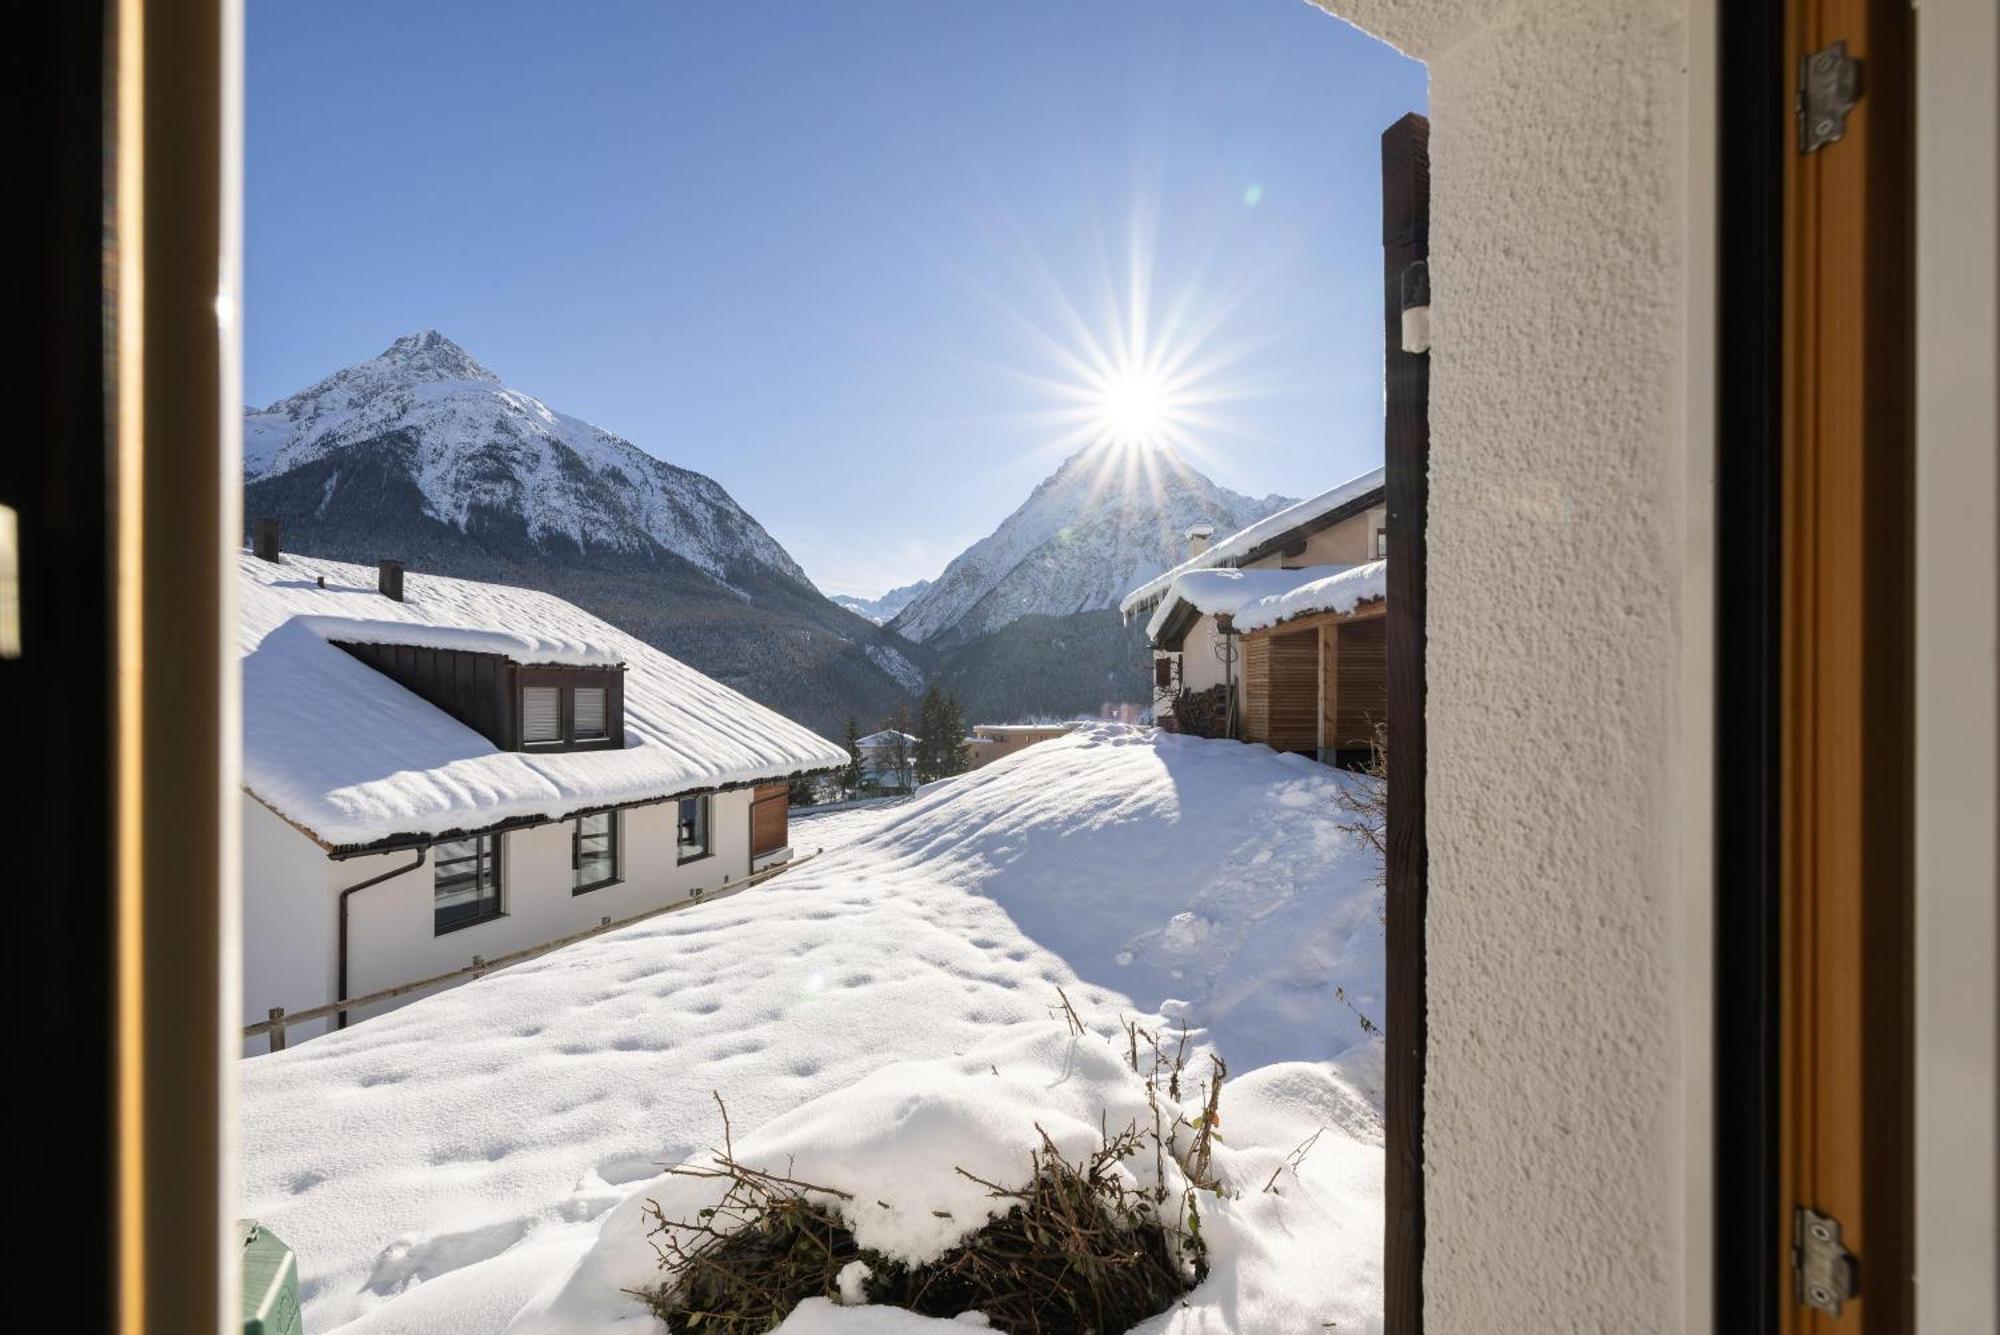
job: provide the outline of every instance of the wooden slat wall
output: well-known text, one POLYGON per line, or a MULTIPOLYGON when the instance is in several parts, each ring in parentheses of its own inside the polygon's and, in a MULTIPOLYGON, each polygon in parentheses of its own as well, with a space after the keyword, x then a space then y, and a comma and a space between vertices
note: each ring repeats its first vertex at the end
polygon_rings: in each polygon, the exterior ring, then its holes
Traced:
POLYGON ((1343 750, 1360 750, 1369 747, 1375 725, 1387 721, 1388 675, 1387 671, 1386 618, 1378 617, 1344 623, 1332 629, 1337 633, 1337 679, 1333 692, 1335 699, 1335 730, 1330 745, 1343 750))
POLYGON ((1269 678, 1266 693, 1268 717, 1268 743, 1276 749, 1315 754, 1319 743, 1319 633, 1315 630, 1259 637, 1269 642, 1269 678))
POLYGON ((1239 698, 1242 702, 1241 737, 1248 742, 1269 742, 1271 733, 1270 696, 1269 686, 1271 669, 1270 636, 1247 636, 1239 640, 1242 653, 1241 665, 1242 677, 1239 698))
POLYGON ((788 840, 789 787, 785 784, 758 785, 753 799, 751 815, 751 853, 754 858, 784 847, 788 840))

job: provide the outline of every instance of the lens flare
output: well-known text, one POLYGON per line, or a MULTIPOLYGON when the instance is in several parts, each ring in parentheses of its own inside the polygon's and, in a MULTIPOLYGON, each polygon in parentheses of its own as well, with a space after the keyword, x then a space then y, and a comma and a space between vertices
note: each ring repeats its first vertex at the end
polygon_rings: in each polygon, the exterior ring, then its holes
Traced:
POLYGON ((1174 415, 1173 393, 1167 384, 1142 371, 1118 373, 1101 387, 1098 406, 1099 426, 1102 437, 1114 443, 1137 446, 1151 446, 1166 443, 1174 415))

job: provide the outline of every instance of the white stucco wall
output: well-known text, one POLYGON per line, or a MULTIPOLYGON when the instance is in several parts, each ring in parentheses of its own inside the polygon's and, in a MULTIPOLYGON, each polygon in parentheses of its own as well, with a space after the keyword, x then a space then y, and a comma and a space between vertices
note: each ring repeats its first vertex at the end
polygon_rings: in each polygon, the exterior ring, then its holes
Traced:
MULTIPOLYGON (((750 873, 750 789, 717 793, 712 797, 711 856, 682 864, 677 861, 675 803, 655 804, 620 812, 621 883, 573 895, 568 822, 517 830, 503 836, 501 917, 439 936, 434 933, 432 863, 361 891, 350 900, 349 994, 358 995, 462 967, 476 956, 490 959, 596 925, 606 915, 616 920, 687 898, 693 888, 711 892, 750 873)), ((297 1012, 333 1000, 337 991, 337 906, 341 889, 412 860, 409 851, 335 861, 252 799, 245 799, 245 1023, 262 1020, 272 1004, 297 1012)), ((351 1012, 350 1021, 394 1009, 400 1000, 351 1012)), ((324 1029, 306 1025, 288 1033, 293 1043, 324 1029)))
POLYGON ((1705 1237, 1694 1237, 1706 1058, 1691 978, 1708 967, 1696 925, 1707 894, 1707 857, 1687 839, 1706 819, 1690 809, 1708 709, 1697 664, 1706 648, 1705 434, 1684 429, 1696 394, 1685 369, 1701 230, 1685 181, 1707 143, 1690 138, 1687 84, 1707 64, 1702 0, 1324 0, 1324 4, 1429 63, 1431 78, 1432 445, 1429 526, 1429 836, 1426 1327, 1430 1335, 1702 1329, 1705 1237))
MULTIPOLYGON (((299 1011, 333 998, 335 991, 337 922, 334 903, 326 895, 327 859, 319 846, 246 792, 242 797, 242 1006, 244 1024, 264 1021, 273 1006, 299 1011)), ((322 1022, 288 1031, 288 1041, 325 1031, 322 1022)), ((265 1052, 267 1043, 260 1039, 247 1043, 245 1053, 265 1052)))

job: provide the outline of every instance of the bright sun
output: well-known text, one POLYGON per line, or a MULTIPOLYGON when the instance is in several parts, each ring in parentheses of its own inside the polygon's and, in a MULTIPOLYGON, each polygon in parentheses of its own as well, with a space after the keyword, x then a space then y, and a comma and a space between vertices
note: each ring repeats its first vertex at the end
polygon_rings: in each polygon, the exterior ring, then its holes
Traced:
POLYGON ((1098 425, 1103 437, 1118 444, 1144 446, 1164 444, 1171 433, 1175 417, 1172 390, 1162 379, 1143 373, 1121 372, 1105 380, 1100 389, 1097 407, 1098 425))

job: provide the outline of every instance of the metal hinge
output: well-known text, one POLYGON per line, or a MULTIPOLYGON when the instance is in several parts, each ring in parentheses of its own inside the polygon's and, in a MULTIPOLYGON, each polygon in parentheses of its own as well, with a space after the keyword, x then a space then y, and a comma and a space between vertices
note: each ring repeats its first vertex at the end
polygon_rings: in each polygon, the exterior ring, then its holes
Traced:
POLYGON ((1800 1304, 1833 1317, 1840 1316, 1843 1304, 1859 1294, 1857 1259, 1843 1247, 1839 1221, 1801 1206, 1795 1210, 1792 1256, 1796 1299, 1800 1304))
POLYGON ((1849 56, 1844 39, 1801 58, 1796 103, 1800 154, 1809 154, 1845 137, 1847 118, 1861 97, 1861 60, 1849 56))

